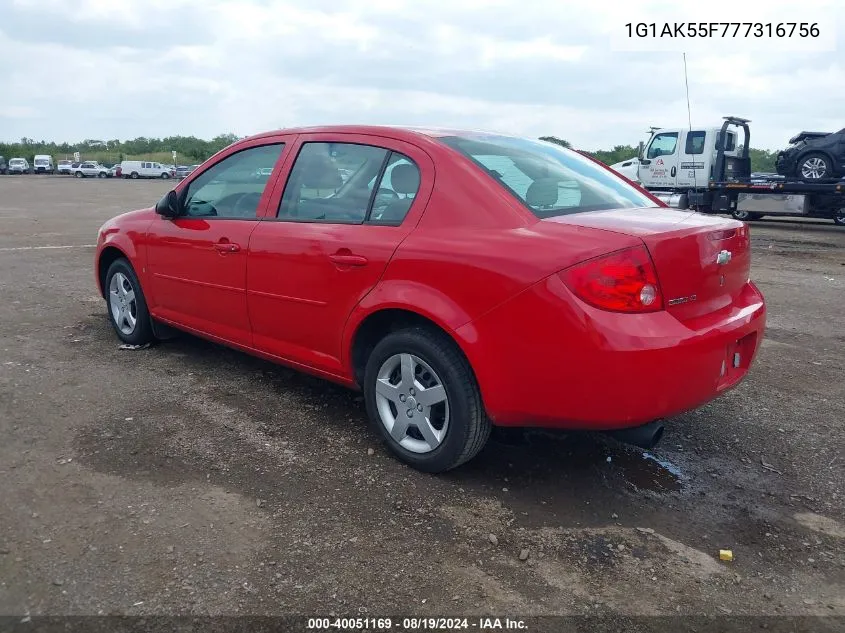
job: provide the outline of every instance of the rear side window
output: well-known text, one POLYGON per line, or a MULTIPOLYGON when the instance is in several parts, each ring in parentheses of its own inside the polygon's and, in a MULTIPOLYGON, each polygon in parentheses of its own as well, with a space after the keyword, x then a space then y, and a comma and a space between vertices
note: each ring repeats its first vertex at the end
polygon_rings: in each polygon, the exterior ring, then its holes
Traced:
POLYGON ((732 151, 736 149, 736 135, 731 132, 727 132, 726 137, 727 135, 727 140, 724 149, 726 151, 732 151))
POLYGON ((706 132, 702 131, 693 131, 686 134, 686 142, 685 153, 689 155, 703 154, 705 142, 706 132))
POLYGON ((537 217, 543 218, 594 210, 658 206, 655 202, 613 173, 576 152, 551 143, 494 135, 442 137, 438 139, 468 158, 487 174, 492 181, 505 188, 537 217))
POLYGON ((363 223, 374 197, 377 193, 376 184, 390 151, 384 148, 362 144, 313 142, 303 144, 288 178, 278 212, 278 218, 293 221, 343 223, 363 223))

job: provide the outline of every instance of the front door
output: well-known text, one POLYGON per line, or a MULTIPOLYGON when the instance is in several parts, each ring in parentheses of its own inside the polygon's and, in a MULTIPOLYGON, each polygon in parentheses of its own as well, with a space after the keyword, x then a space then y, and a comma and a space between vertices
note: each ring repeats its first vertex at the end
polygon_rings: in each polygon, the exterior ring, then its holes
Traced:
POLYGON ((302 138, 276 213, 268 209, 268 218, 255 230, 250 245, 247 288, 255 348, 335 374, 341 373, 341 342, 347 317, 366 294, 376 286, 398 245, 411 232, 433 184, 433 170, 429 156, 414 146, 388 139, 346 136, 341 144, 322 134, 302 138))
POLYGON ((642 162, 641 172, 643 176, 642 181, 646 187, 665 188, 674 188, 678 170, 678 142, 679 132, 660 132, 654 135, 645 153, 645 158, 642 162))
POLYGON ((151 310, 153 315, 226 341, 249 346, 252 340, 247 309, 246 290, 247 251, 250 237, 257 225, 259 213, 264 207, 271 188, 266 186, 282 152, 283 143, 272 143, 248 148, 224 157, 177 189, 184 214, 174 219, 160 217, 151 225, 147 259, 151 282, 151 310))

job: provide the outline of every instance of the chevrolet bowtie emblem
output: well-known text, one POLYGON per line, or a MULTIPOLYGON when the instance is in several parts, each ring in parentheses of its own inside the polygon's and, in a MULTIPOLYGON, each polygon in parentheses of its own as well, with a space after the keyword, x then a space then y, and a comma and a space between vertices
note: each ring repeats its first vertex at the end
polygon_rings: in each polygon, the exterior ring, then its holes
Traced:
POLYGON ((722 265, 726 264, 730 261, 732 257, 732 253, 727 250, 722 250, 717 256, 716 262, 718 265, 722 265))

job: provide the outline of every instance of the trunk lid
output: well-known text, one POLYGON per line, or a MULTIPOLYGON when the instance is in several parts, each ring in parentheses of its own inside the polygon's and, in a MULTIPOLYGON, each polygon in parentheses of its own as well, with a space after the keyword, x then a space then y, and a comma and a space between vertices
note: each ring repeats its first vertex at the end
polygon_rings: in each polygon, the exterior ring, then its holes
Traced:
POLYGON ((648 249, 654 262, 663 296, 665 309, 679 319, 685 321, 727 308, 736 300, 749 279, 750 267, 750 238, 746 224, 732 219, 670 208, 620 209, 581 213, 550 218, 543 221, 597 228, 640 238, 648 249))

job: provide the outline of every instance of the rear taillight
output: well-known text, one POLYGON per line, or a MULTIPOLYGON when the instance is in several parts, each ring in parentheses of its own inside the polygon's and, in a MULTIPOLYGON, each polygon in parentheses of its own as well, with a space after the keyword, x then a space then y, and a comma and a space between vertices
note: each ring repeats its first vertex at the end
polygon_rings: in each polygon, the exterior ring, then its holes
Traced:
POLYGON ((560 276, 569 289, 583 301, 597 308, 610 311, 632 313, 656 312, 663 309, 663 300, 654 265, 645 245, 620 251, 576 265, 561 272, 560 276))

